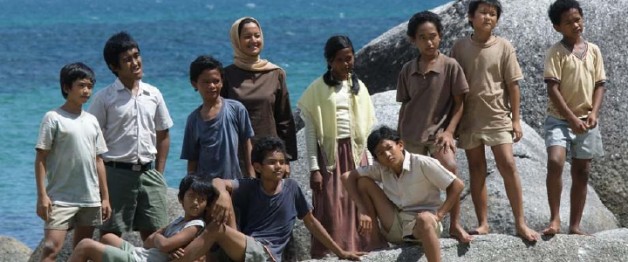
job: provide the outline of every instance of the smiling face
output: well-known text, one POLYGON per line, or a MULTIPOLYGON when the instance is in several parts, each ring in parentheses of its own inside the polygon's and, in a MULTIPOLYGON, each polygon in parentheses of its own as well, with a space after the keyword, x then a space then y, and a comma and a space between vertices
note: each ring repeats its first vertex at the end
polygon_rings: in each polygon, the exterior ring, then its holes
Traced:
POLYGON ((554 25, 554 29, 562 34, 564 38, 568 39, 575 40, 581 37, 584 27, 584 20, 582 16, 576 8, 572 8, 567 11, 562 13, 560 20, 560 24, 554 25))
POLYGON ((402 167, 404 159, 404 146, 402 141, 396 142, 392 140, 384 139, 379 142, 379 143, 375 148, 375 156, 378 162, 383 166, 393 169, 397 169, 402 167))
POLYGON ((110 67, 116 73, 118 77, 122 82, 131 81, 136 81, 141 79, 143 75, 142 64, 142 59, 139 51, 136 47, 123 52, 119 56, 119 65, 110 65, 110 67))
POLYGON ((66 100, 71 103, 78 105, 82 105, 87 102, 91 95, 93 90, 93 83, 91 79, 86 78, 82 79, 78 79, 73 82, 71 86, 64 87, 64 90, 67 94, 66 100))
POLYGON ((259 55, 262 49, 263 45, 263 39, 261 31, 258 25, 254 22, 250 22, 243 25, 240 32, 239 37, 239 43, 241 51, 250 56, 255 56, 259 55))
POLYGON ((414 44, 419 50, 421 55, 429 56, 430 57, 434 57, 438 55, 438 50, 440 43, 441 39, 436 26, 431 22, 425 22, 417 26, 416 35, 411 38, 414 44))
POLYGON ((191 189, 188 189, 185 194, 183 198, 180 202, 182 204, 185 215, 186 220, 201 217, 207 205, 207 196, 199 194, 191 189))
POLYGON ((337 51, 334 57, 331 61, 328 61, 328 65, 331 67, 331 71, 334 78, 338 80, 347 80, 350 72, 352 71, 354 63, 354 56, 352 48, 344 48, 338 51, 337 51))
POLYGON ((198 77, 196 81, 191 83, 194 87, 200 94, 204 102, 215 102, 219 98, 222 87, 223 86, 222 77, 218 69, 205 69, 198 77))
POLYGON ((274 150, 276 151, 269 152, 265 154, 264 160, 260 163, 255 162, 253 165, 257 173, 260 174, 260 179, 268 181, 277 182, 281 180, 285 176, 287 169, 287 162, 284 153, 279 150, 274 150))
POLYGON ((485 33, 491 33, 494 28, 496 27, 498 19, 498 12, 496 7, 485 3, 480 3, 473 15, 468 18, 472 25, 475 31, 479 31, 485 33))

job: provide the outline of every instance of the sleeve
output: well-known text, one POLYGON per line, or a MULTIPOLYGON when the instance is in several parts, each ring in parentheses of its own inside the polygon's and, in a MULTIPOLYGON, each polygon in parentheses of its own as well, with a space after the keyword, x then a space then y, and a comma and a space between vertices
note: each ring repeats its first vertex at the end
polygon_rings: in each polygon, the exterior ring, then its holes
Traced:
POLYGON ((161 131, 166 130, 172 127, 173 125, 173 120, 172 120, 165 102, 161 93, 157 91, 157 97, 158 103, 156 108, 155 117, 154 122, 155 120, 155 128, 157 131, 161 131))
POLYGON ((292 161, 296 160, 298 156, 297 151, 296 131, 294 119, 289 98, 289 92, 286 84, 285 73, 283 70, 279 69, 278 75, 279 87, 276 93, 275 107, 274 110, 276 125, 276 130, 279 138, 283 140, 285 144, 289 160, 292 161))
POLYGON ((193 226, 197 226, 201 228, 204 228, 205 226, 205 222, 201 219, 195 219, 186 223, 183 228, 185 229, 186 228, 193 226))
POLYGON ((185 128, 180 159, 195 161, 198 161, 200 152, 200 145, 198 141, 198 137, 195 118, 195 114, 198 110, 194 110, 188 117, 185 128))
POLYGON ((469 92, 469 87, 464 73, 461 66, 454 60, 452 59, 453 60, 451 66, 451 75, 450 73, 451 80, 452 94, 455 96, 462 95, 469 92))
POLYGON ((381 166, 377 164, 373 164, 375 165, 371 165, 359 167, 356 170, 360 176, 365 176, 370 178, 376 181, 381 182, 382 180, 382 173, 381 166))
POLYGON ((304 127, 304 131, 306 143, 307 157, 309 165, 309 171, 319 170, 318 157, 317 153, 318 151, 318 145, 316 135, 316 131, 313 126, 311 118, 307 113, 301 111, 301 115, 303 119, 305 125, 304 127))
POLYGON ((545 82, 552 81, 559 83, 561 82, 562 75, 561 64, 561 60, 560 53, 554 50, 554 46, 546 52, 546 57, 544 63, 544 71, 543 76, 545 82))
POLYGON ((99 155, 107 152, 108 150, 102 131, 96 120, 95 121, 95 126, 97 134, 95 141, 96 149, 96 154, 99 155))
POLYGON ((594 60, 595 66, 595 83, 596 85, 601 84, 606 82, 606 75, 604 66, 603 57, 599 48, 596 45, 595 50, 596 55, 594 60))
POLYGON ((428 181, 429 181, 434 185, 442 190, 446 190, 449 185, 453 182, 456 177, 449 171, 438 162, 439 161, 430 157, 424 157, 420 159, 421 165, 421 169, 428 181))
POLYGON ((523 79, 523 74, 521 69, 517 58, 515 49, 510 42, 504 40, 505 42, 503 62, 504 64, 504 72, 503 70, 504 81, 506 81, 506 84, 510 84, 511 82, 518 81, 523 79))
POLYGON ((36 149, 49 150, 51 149, 54 142, 54 138, 56 134, 57 130, 57 126, 56 122, 53 118, 53 112, 47 112, 44 116, 40 125, 39 133, 37 142, 35 147, 36 149))
POLYGON ((294 188, 295 196, 295 206, 297 211, 297 215, 298 219, 303 219, 303 217, 309 213, 314 208, 308 203, 306 198, 303 192, 297 182, 293 180, 287 180, 285 181, 290 181, 290 186, 294 188))
POLYGON ((411 61, 405 64, 400 72, 399 72, 397 80, 396 93, 396 101, 404 103, 404 102, 408 102, 410 99, 407 88, 407 84, 406 79, 408 63, 410 63, 415 60, 411 60, 411 61))
POLYGON ((102 130, 105 130, 106 126, 107 117, 105 104, 104 102, 105 90, 102 90, 95 94, 94 96, 89 107, 87 111, 91 114, 97 119, 99 126, 102 130))
POLYGON ((248 139, 254 136, 254 131, 253 131, 248 112, 244 106, 240 103, 238 102, 237 108, 238 112, 238 122, 239 138, 241 142, 242 143, 248 139))

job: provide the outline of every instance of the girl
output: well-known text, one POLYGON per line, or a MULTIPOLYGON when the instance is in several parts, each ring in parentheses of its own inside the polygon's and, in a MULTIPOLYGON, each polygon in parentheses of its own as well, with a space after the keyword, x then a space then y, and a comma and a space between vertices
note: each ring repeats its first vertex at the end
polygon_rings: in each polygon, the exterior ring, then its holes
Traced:
MULTIPOLYGON (((354 50, 350 39, 345 36, 332 36, 326 43, 325 52, 328 68, 327 72, 312 83, 304 93, 298 103, 305 125, 307 153, 310 171, 310 185, 313 191, 313 213, 338 244, 345 250, 356 251, 370 250, 380 246, 380 241, 359 236, 356 231, 357 209, 344 190, 340 180, 342 173, 352 170, 357 166, 367 164, 365 149, 366 139, 376 121, 372 102, 367 89, 353 72, 354 50)), ((312 238, 311 258, 319 258, 330 252, 319 242, 312 238)))

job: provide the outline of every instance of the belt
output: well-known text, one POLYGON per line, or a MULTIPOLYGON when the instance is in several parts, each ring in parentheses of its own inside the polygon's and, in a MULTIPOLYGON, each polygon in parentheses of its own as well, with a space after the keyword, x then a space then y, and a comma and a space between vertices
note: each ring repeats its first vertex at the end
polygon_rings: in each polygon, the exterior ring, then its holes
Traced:
POLYGON ((149 162, 145 164, 136 164, 121 162, 110 161, 103 163, 107 166, 115 168, 131 170, 132 171, 139 172, 143 172, 152 169, 152 162, 149 162))

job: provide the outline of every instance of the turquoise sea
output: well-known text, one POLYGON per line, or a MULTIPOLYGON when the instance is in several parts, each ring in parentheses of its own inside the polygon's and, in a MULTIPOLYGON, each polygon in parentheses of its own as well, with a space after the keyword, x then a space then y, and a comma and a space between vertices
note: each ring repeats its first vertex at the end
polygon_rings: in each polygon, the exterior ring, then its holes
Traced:
POLYGON ((102 50, 104 43, 109 36, 121 30, 129 31, 139 43, 142 53, 145 76, 143 80, 160 88, 176 125, 171 130, 172 143, 165 174, 170 186, 177 186, 185 171, 185 162, 179 159, 185 117, 201 102, 190 86, 187 74, 189 63, 199 54, 213 54, 227 66, 232 60, 232 53, 227 32, 234 20, 243 16, 252 16, 260 20, 265 36, 265 47, 262 56, 281 66, 287 71, 291 99, 293 106, 307 85, 324 71, 323 46, 328 37, 335 34, 347 34, 358 49, 390 28, 407 20, 413 13, 449 2, 445 0, 424 0, 418 1, 396 0, 353 0, 349 1, 319 0, 229 0, 194 0, 182 1, 166 0, 106 1, 0 0, 1 16, 0 23, 0 178, 0 235, 13 236, 33 249, 43 236, 43 223, 35 214, 36 192, 33 167, 35 153, 34 147, 41 118, 45 112, 62 104, 63 99, 59 91, 58 76, 60 68, 66 63, 83 61, 95 70, 97 76, 96 91, 109 84, 115 79, 103 63, 102 50))

